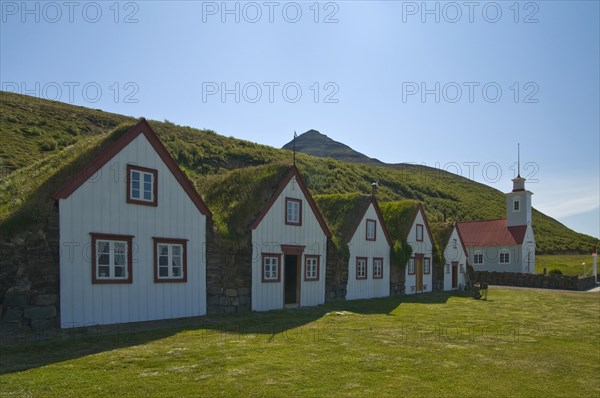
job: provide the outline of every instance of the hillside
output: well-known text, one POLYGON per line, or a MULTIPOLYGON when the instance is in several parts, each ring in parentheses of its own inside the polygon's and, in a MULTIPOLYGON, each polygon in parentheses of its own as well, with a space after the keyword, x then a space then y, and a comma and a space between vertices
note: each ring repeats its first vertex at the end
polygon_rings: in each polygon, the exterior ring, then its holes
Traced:
MULTIPOLYGON (((90 154, 112 137, 109 133, 115 129, 122 131, 127 125, 135 122, 135 118, 9 93, 0 93, 0 129, 2 133, 1 156, 3 171, 0 187, 0 227, 3 233, 11 234, 43 221, 45 212, 53 206, 49 195, 70 175, 81 166, 90 154)), ((417 166, 405 167, 398 169, 319 158, 300 153, 297 157, 298 166, 313 194, 369 193, 374 180, 380 181, 379 202, 406 199, 415 199, 421 201, 431 222, 442 221, 445 213, 448 220, 467 220, 502 217, 504 213, 504 195, 499 191, 456 175, 438 170, 417 166)), ((291 152, 236 139, 224 137, 210 130, 200 130, 167 122, 149 121, 182 168, 195 183, 200 193, 205 197, 210 194, 211 187, 220 180, 236 181, 224 178, 235 169, 281 162, 291 163, 291 152)), ((534 210, 534 228, 537 236, 539 253, 588 252, 590 247, 598 243, 596 239, 573 231, 549 217, 534 210)), ((240 192, 239 197, 244 197, 244 185, 229 187, 240 192)))

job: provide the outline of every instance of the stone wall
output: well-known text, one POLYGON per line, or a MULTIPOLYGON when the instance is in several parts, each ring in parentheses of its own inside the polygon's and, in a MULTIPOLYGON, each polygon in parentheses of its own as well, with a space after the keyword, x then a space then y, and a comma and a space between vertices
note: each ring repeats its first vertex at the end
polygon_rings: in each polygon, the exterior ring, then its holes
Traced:
POLYGON ((252 249, 250 244, 241 246, 224 239, 216 233, 212 224, 207 221, 207 245, 206 249, 207 261, 207 314, 247 311, 251 310, 251 280, 252 258, 252 249))
POLYGON ((474 271, 472 274, 472 281, 486 283, 492 285, 527 287, 572 290, 587 290, 595 286, 595 279, 593 276, 584 278, 580 278, 577 276, 555 275, 531 274, 503 272, 474 271))
POLYGON ((405 268, 397 265, 391 264, 390 267, 390 295, 399 295, 405 293, 405 268))
POLYGON ((55 328, 59 323, 59 246, 58 211, 54 211, 46 221, 46 225, 39 225, 34 229, 10 237, 0 236, 0 327, 5 331, 17 332, 38 331, 55 328))
POLYGON ((345 300, 347 290, 348 274, 348 257, 339 252, 330 238, 327 241, 326 277, 325 296, 325 301, 341 300, 345 300))

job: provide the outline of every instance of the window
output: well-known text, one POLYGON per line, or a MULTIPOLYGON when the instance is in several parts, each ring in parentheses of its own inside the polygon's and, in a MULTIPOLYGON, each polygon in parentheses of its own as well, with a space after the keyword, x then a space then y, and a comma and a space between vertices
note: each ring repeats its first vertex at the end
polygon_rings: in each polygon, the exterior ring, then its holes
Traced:
POLYGON ((475 253, 473 258, 474 264, 479 265, 483 264, 483 253, 481 252, 477 252, 475 253))
POLYGON ((419 224, 417 224, 416 227, 416 240, 419 241, 423 241, 423 225, 419 224))
POLYGON ((262 253, 262 282, 280 282, 280 274, 281 254, 262 253))
POLYGON ((367 219, 366 222, 366 240, 373 241, 377 240, 376 239, 376 222, 375 220, 367 219))
POLYGON ((408 264, 408 274, 415 274, 415 260, 414 258, 410 258, 408 264))
POLYGON ((127 167, 127 203, 146 205, 149 206, 157 206, 157 170, 142 167, 128 164, 127 167))
POLYGON ((450 264, 446 264, 446 274, 450 274, 450 264))
POLYGON ((500 252, 500 264, 506 264, 510 262, 510 258, 509 253, 508 251, 504 251, 500 252))
POLYGON ((101 234, 91 233, 92 241, 92 284, 111 283, 132 283, 132 236, 101 234))
POLYGON ((298 199, 286 198, 286 224, 289 225, 298 225, 298 226, 302 225, 302 201, 298 199))
POLYGON ((154 279, 155 283, 179 282, 187 282, 187 240, 177 239, 160 238, 154 237, 154 279))
POLYGON ((431 262, 430 258, 424 258, 423 261, 423 273, 426 274, 430 274, 431 272, 431 262))
POLYGON ((367 258, 363 257, 357 257, 356 262, 356 279, 367 279, 367 258))
POLYGON ((383 277, 383 258, 373 258, 373 278, 376 279, 382 279, 383 277))
POLYGON ((463 263, 462 265, 461 263, 459 267, 460 271, 460 273, 464 273, 465 272, 464 267, 463 263))
POLYGON ((520 210, 520 200, 518 199, 514 199, 513 204, 513 211, 515 212, 519 212, 520 210))
POLYGON ((315 255, 305 255, 305 281, 319 281, 319 256, 315 255))

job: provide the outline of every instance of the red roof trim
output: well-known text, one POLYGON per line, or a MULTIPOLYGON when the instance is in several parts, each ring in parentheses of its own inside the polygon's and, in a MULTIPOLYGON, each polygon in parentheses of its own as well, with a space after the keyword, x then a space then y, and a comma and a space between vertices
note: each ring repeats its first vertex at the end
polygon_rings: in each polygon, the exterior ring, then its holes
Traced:
POLYGON ((467 260, 468 262, 468 258, 469 258, 465 243, 460 231, 460 230, 457 225, 457 223, 454 223, 453 227, 457 232, 457 234, 459 238, 460 243, 467 260))
POLYGON ((251 229, 256 229, 264 217, 268 212, 293 177, 296 177, 296 180, 316 218, 326 236, 331 237, 331 233, 315 203, 296 166, 292 166, 286 177, 278 187, 258 216, 251 226, 251 229))
POLYGON ((143 117, 138 123, 128 129, 124 134, 111 144, 93 160, 59 188, 52 197, 56 200, 67 198, 82 185, 100 169, 138 136, 143 134, 192 201, 201 213, 210 218, 212 214, 196 190, 193 184, 187 177, 179 167, 177 163, 169 153, 147 121, 143 117))

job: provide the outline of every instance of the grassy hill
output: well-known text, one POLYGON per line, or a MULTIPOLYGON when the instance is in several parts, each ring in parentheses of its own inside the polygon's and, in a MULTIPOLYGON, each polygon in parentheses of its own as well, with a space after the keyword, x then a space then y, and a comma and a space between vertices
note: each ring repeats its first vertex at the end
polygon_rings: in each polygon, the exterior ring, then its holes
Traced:
MULTIPOLYGON (((4 233, 13 233, 43 220, 45 211, 53 205, 50 196, 64 180, 84 164, 86 159, 127 126, 135 122, 134 118, 76 106, 14 94, 0 92, 0 131, 2 131, 0 201, 0 227, 4 233)), ((313 194, 370 193, 372 181, 379 180, 378 200, 383 201, 413 199, 421 201, 431 222, 442 221, 445 216, 454 221, 504 217, 504 196, 502 192, 459 176, 436 169, 419 166, 408 166, 397 169, 383 166, 343 162, 327 158, 318 158, 300 153, 297 157, 298 166, 313 194)), ((210 130, 200 130, 167 122, 149 121, 182 168, 195 183, 200 193, 206 197, 217 180, 237 181, 226 177, 237 169, 291 161, 291 152, 237 139, 224 137, 210 130)), ((574 232, 555 220, 535 210, 532 218, 540 253, 589 252, 590 247, 598 242, 595 238, 574 232)), ((242 197, 246 195, 243 184, 238 184, 230 189, 238 191, 242 197)))

